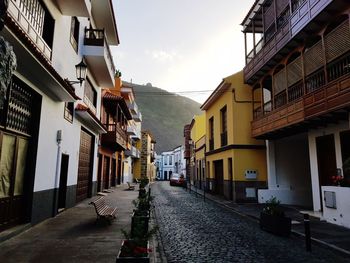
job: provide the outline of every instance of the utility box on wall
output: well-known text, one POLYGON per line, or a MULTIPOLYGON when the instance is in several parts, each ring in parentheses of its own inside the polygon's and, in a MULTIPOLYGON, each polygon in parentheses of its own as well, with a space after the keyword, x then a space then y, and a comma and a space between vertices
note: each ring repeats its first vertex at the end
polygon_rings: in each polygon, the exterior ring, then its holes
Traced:
POLYGON ((245 173, 245 179, 250 180, 256 180, 258 176, 258 171, 256 170, 246 170, 245 173))
POLYGON ((325 206, 329 208, 337 208, 336 201, 336 196, 335 192, 329 191, 324 191, 324 196, 325 206))

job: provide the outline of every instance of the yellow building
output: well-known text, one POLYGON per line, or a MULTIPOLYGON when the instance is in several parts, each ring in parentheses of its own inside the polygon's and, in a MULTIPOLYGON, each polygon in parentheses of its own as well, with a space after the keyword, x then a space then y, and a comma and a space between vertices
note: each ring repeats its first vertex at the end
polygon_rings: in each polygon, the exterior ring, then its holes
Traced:
MULTIPOLYGON (((251 128, 250 123, 253 119, 252 96, 252 91, 248 86, 243 83, 243 72, 239 72, 224 79, 200 108, 206 112, 206 151, 207 189, 212 193, 224 196, 226 199, 233 200, 237 202, 248 201, 257 201, 257 188, 266 187, 266 164, 265 145, 264 141, 253 139, 251 136, 251 128)), ((254 101, 258 101, 260 94, 255 93, 254 101)))
POLYGON ((142 178, 147 177, 150 181, 154 181, 156 176, 156 168, 154 164, 155 156, 154 145, 156 142, 154 139, 152 134, 148 131, 142 131, 141 148, 141 156, 140 161, 136 163, 135 170, 135 178, 142 178), (140 177, 137 176, 140 174, 140 177))
POLYGON ((191 184, 193 184, 200 189, 204 189, 205 183, 205 148, 206 142, 205 138, 206 130, 206 115, 204 112, 203 114, 194 116, 191 123, 190 127, 191 131, 190 133, 190 137, 193 143, 193 148, 190 161, 191 169, 191 184))

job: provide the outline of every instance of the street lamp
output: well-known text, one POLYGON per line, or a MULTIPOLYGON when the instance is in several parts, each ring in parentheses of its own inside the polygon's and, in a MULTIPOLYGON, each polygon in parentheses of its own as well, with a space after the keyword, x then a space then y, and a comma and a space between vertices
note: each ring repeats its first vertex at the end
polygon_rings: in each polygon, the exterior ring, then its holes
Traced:
POLYGON ((81 62, 76 65, 75 64, 76 72, 76 78, 79 80, 75 81, 71 81, 67 79, 67 81, 71 84, 76 84, 80 83, 80 87, 82 84, 82 83, 86 78, 87 70, 87 66, 82 58, 81 62))

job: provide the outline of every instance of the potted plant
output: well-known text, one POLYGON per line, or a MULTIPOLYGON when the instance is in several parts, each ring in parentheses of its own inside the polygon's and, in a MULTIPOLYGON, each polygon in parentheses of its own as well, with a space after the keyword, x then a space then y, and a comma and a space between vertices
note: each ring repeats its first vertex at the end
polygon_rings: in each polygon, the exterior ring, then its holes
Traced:
POLYGON ((271 197, 266 203, 265 206, 260 214, 260 228, 271 233, 282 236, 289 236, 291 231, 291 218, 286 217, 282 208, 280 205, 280 201, 275 197, 271 197))
POLYGON ((153 251, 149 248, 149 239, 155 234, 159 227, 155 227, 148 231, 143 231, 142 226, 136 226, 134 235, 131 235, 131 232, 127 232, 123 230, 122 231, 126 240, 122 240, 122 245, 118 254, 116 261, 118 263, 130 263, 134 262, 141 263, 146 263, 150 262, 149 253, 153 251))

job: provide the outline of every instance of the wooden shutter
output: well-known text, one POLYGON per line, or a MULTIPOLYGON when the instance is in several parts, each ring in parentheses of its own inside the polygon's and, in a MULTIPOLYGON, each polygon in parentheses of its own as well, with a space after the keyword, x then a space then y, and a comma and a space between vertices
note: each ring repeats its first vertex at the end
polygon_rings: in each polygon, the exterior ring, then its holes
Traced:
POLYGON ((345 53, 350 50, 350 32, 349 21, 347 20, 340 25, 332 31, 325 36, 325 42, 326 54, 327 62, 329 62, 342 55, 345 53))
POLYGON ((304 56, 305 74, 306 76, 317 70, 319 68, 323 66, 324 64, 324 59, 322 46, 322 42, 320 41, 313 46, 307 50, 305 51, 304 56))
POLYGON ((274 76, 274 93, 275 95, 279 93, 287 88, 286 73, 286 69, 284 68, 276 74, 274 76))
POLYGON ((287 83, 288 87, 291 86, 296 83, 302 79, 302 68, 301 57, 296 58, 294 61, 287 65, 287 83))

